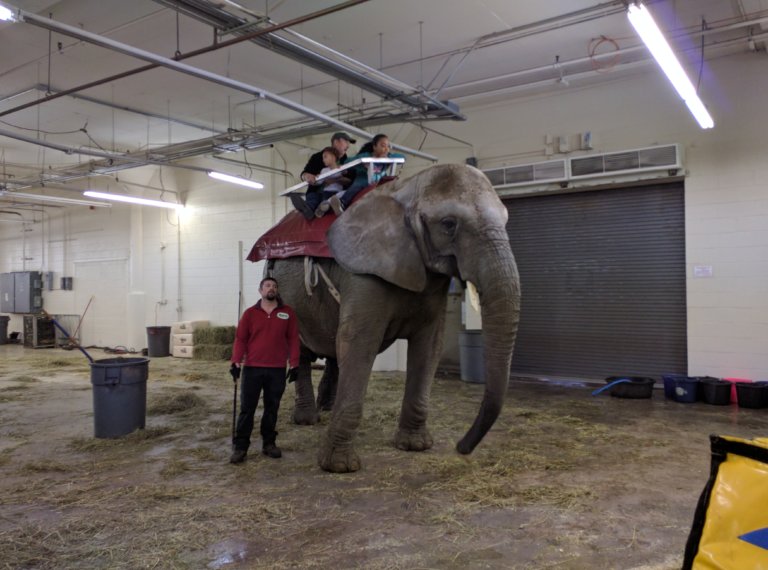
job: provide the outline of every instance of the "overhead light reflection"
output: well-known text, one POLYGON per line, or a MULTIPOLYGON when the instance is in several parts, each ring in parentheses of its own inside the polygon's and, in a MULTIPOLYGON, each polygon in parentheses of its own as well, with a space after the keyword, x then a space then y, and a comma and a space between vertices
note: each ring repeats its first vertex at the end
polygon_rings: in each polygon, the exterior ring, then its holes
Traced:
POLYGON ((629 4, 628 17, 632 25, 687 106, 703 130, 714 127, 714 122, 697 93, 694 87, 650 13, 642 3, 629 4))
POLYGON ((106 193, 94 191, 86 191, 82 194, 89 197, 98 198, 115 201, 129 203, 172 209, 182 210, 185 207, 181 204, 159 201, 131 196, 106 193))
POLYGON ((263 189, 264 185, 258 182, 252 181, 251 180, 222 173, 215 171, 208 171, 208 176, 212 178, 256 189, 263 189))

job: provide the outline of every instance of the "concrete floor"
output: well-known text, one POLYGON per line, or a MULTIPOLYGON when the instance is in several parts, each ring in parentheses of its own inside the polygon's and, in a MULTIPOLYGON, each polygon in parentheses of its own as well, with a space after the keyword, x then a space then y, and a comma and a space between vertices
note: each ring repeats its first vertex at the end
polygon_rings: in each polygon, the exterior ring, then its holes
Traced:
MULTIPOLYGON (((314 453, 329 417, 324 413, 318 426, 300 427, 289 423, 293 389, 286 390, 278 426, 284 458, 271 461, 254 449, 243 467, 227 464, 233 392, 227 363, 164 358, 151 358, 146 429, 116 440, 94 439, 92 390, 88 363, 78 351, 40 350, 0 345, 0 562, 15 568, 337 568, 641 569, 668 570, 679 568, 694 509, 709 474, 709 433, 751 438, 768 435, 768 411, 669 402, 658 389, 649 400, 627 400, 590 394, 594 386, 512 379, 502 415, 472 456, 459 456, 453 449, 474 418, 484 386, 437 377, 429 413, 435 448, 423 453, 404 453, 391 446, 403 389, 403 374, 375 374, 369 386, 364 418, 356 440, 364 469, 345 476, 319 470, 314 453)), ((112 357, 95 350, 94 358, 112 357)))

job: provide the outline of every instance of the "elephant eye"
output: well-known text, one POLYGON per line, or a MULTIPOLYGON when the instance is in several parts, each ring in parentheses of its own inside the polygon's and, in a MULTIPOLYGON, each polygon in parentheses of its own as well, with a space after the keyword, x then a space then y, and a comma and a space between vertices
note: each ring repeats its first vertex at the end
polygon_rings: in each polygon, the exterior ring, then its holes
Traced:
POLYGON ((444 217, 440 222, 443 229, 447 234, 452 235, 455 233, 457 226, 457 222, 455 218, 451 217, 444 217))

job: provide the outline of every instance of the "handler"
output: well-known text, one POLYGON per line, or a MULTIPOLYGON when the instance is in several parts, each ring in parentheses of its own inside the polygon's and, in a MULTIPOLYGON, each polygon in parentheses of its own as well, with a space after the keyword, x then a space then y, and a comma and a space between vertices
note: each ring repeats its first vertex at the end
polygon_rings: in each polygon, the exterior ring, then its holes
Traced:
POLYGON ((290 383, 296 379, 299 362, 299 345, 298 322, 293 309, 283 303, 278 293, 278 284, 274 278, 266 277, 261 282, 259 288, 261 298, 256 304, 245 311, 237 327, 230 369, 234 382, 241 376, 241 409, 237 421, 230 463, 241 463, 245 461, 254 424, 254 416, 262 388, 264 392, 264 409, 260 426, 262 441, 262 453, 272 458, 281 458, 282 452, 276 445, 276 426, 280 401, 284 392, 287 379, 290 383), (290 368, 286 376, 286 362, 290 368))

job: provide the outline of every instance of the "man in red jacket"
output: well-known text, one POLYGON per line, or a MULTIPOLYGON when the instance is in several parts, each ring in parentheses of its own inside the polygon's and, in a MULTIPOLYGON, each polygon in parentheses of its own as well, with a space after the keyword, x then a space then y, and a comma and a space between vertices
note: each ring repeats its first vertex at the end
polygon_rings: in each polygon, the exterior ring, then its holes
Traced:
POLYGON ((246 457, 254 422, 254 416, 262 388, 264 392, 264 409, 260 426, 262 441, 262 453, 272 458, 279 458, 283 455, 276 443, 276 426, 280 401, 284 392, 287 379, 295 380, 299 363, 299 339, 297 318, 293 310, 282 302, 278 294, 278 285, 275 279, 268 277, 262 280, 259 287, 261 300, 245 311, 238 325, 233 349, 231 371, 234 381, 241 375, 241 409, 237 421, 233 445, 234 449, 230 459, 230 463, 242 463, 246 457), (286 377, 286 362, 290 370, 286 377))

